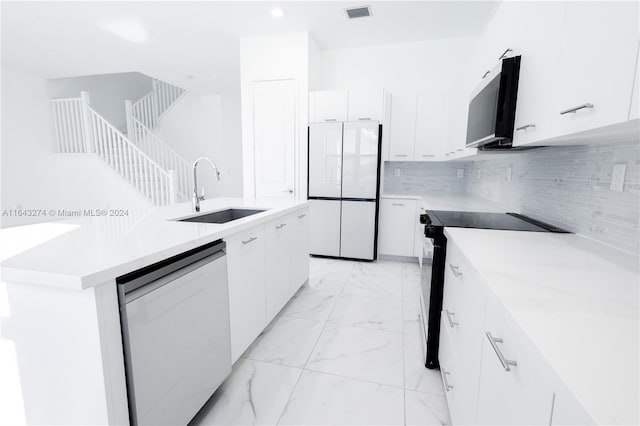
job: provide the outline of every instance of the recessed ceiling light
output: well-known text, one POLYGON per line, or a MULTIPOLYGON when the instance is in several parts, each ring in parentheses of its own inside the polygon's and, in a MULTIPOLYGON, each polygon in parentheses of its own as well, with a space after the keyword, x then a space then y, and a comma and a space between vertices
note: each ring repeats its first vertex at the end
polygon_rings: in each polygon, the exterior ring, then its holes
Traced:
POLYGON ((271 15, 275 18, 280 18, 284 16, 284 10, 281 8, 273 8, 271 11, 271 15))
POLYGON ((146 31, 142 24, 135 17, 102 22, 98 25, 104 29, 113 33, 121 38, 134 43, 143 43, 148 41, 148 36, 146 31))
POLYGON ((182 77, 186 80, 193 80, 195 77, 192 75, 185 75, 182 77))

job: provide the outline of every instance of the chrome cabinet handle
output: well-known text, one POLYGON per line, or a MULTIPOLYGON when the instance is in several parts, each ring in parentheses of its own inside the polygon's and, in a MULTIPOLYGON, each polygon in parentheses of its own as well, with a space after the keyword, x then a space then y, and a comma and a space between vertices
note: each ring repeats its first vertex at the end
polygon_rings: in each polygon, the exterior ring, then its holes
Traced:
POLYGON ((332 119, 324 119, 325 122, 333 122, 338 121, 334 118, 330 118, 332 119))
POLYGON ((275 229, 276 227, 276 229, 280 229, 286 226, 286 223, 281 223, 283 224, 276 225, 275 229))
POLYGON ((357 119, 361 121, 367 121, 372 119, 369 117, 361 117, 357 119))
POLYGON ((423 154, 420 156, 425 157, 435 157, 435 155, 429 154, 423 154))
POLYGON ((463 273, 459 272, 459 267, 450 263, 449 266, 455 277, 459 277, 463 275, 463 273))
POLYGON ((535 124, 531 123, 532 124, 527 124, 519 127, 515 129, 516 131, 525 130, 529 128, 535 128, 536 126, 535 124))
POLYGON ((450 327, 452 328, 459 325, 459 323, 454 321, 452 318, 454 315, 455 317, 455 313, 450 312, 449 310, 445 309, 445 311, 450 327))
POLYGON ((258 237, 251 237, 247 240, 243 240, 242 243, 244 245, 248 244, 258 239, 258 237))
POLYGON ((404 207, 406 205, 402 203, 392 203, 393 206, 400 206, 404 207))
POLYGON ((298 219, 302 219, 302 218, 306 217, 306 214, 300 214, 302 215, 298 215, 298 219))
POLYGON ((454 388, 453 386, 448 383, 447 376, 450 375, 450 372, 446 371, 446 369, 442 368, 442 372, 443 380, 445 387, 445 389, 447 392, 454 388))
POLYGON ((507 48, 498 59, 499 60, 501 60, 507 57, 507 55, 509 52, 513 52, 514 51, 510 48, 507 48))
POLYGON ((488 69, 482 77, 482 79, 486 78, 487 76, 488 75, 489 75, 491 71, 489 70, 488 69))
POLYGON ((408 155, 406 154, 394 154, 395 157, 408 157, 408 155))
POLYGON ((581 105, 580 105, 560 112, 560 115, 564 115, 570 113, 574 113, 580 110, 585 109, 590 109, 594 108, 594 105, 590 103, 586 103, 581 105))
POLYGON ((517 366, 517 362, 513 360, 509 360, 505 358, 500 349, 497 345, 497 343, 503 343, 503 339, 493 337, 490 332, 486 332, 486 335, 504 370, 507 372, 511 371, 510 366, 517 366))
POLYGON ((293 193, 293 189, 288 189, 281 192, 288 193, 293 193))

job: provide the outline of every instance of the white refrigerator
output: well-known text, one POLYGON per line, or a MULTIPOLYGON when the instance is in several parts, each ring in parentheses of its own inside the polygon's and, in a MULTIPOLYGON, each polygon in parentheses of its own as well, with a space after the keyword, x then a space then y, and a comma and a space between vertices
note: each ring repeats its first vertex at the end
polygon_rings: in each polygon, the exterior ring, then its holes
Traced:
POLYGON ((379 195, 379 188, 381 127, 377 121, 360 121, 356 122, 337 122, 315 123, 309 125, 308 152, 308 197, 310 201, 310 225, 311 231, 310 250, 311 254, 325 256, 369 260, 374 260, 377 255, 377 218, 379 195))

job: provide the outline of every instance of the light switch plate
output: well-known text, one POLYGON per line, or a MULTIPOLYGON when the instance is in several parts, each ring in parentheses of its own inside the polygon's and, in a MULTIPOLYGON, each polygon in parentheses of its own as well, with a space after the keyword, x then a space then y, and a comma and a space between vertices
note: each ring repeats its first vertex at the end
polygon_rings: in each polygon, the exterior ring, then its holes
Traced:
POLYGON ((457 178, 463 178, 464 176, 464 169, 457 169, 457 178))
POLYGON ((626 172, 626 164, 616 164, 613 168, 611 181, 610 188, 612 191, 621 192, 623 191, 625 174, 626 172))
POLYGON ((396 177, 400 177, 401 173, 401 169, 399 168, 395 168, 394 172, 395 176, 396 177))

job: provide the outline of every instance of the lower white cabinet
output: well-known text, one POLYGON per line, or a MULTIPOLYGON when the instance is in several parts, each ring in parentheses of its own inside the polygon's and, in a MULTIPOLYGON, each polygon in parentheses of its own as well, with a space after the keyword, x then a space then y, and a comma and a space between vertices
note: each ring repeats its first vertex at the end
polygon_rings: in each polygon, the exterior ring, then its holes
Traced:
POLYGON ((232 362, 235 362, 265 327, 267 322, 265 299, 266 295, 265 280, 265 232, 264 225, 260 225, 232 236, 226 239, 229 291, 229 303, 231 338, 231 348, 232 362))
POLYGON ((416 200, 395 198, 382 198, 380 204, 379 233, 379 253, 385 255, 405 256, 409 257, 414 255, 414 237, 416 228, 415 224, 416 218, 416 200))
POLYGON ((232 362, 235 362, 299 288, 309 277, 309 208, 303 208, 265 223, 240 232, 225 239, 227 244, 227 260, 232 362))

